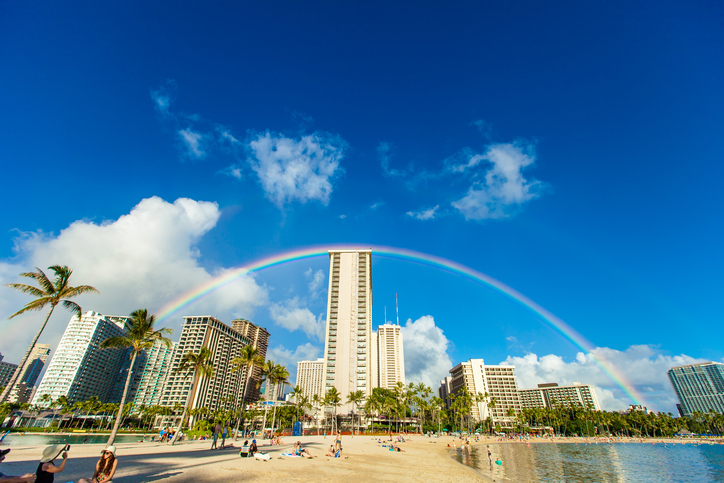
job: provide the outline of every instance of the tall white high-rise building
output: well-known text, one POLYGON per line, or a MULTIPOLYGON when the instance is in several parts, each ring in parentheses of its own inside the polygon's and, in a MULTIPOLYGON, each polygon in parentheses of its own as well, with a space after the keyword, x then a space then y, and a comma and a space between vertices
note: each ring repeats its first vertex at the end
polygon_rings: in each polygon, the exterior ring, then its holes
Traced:
MULTIPOLYGON (((324 361, 325 385, 325 393, 334 386, 338 390, 344 403, 351 392, 361 390, 365 395, 369 395, 376 384, 373 376, 371 347, 372 331, 372 291, 371 250, 329 250, 330 267, 324 361)), ((340 414, 352 411, 352 404, 342 404, 340 414)))
POLYGON ((298 361, 297 366, 297 374, 296 383, 302 390, 304 395, 311 399, 315 394, 322 398, 325 396, 324 385, 324 357, 313 361, 298 361))
POLYGON ((379 387, 392 390, 396 386, 398 382, 405 384, 405 375, 403 343, 400 325, 386 324, 378 326, 377 332, 373 333, 372 338, 373 342, 371 345, 373 353, 372 357, 375 376, 375 382, 374 387, 379 387))
POLYGON ((102 402, 109 402, 114 385, 126 357, 127 351, 113 348, 101 349, 101 343, 108 338, 125 334, 129 317, 107 316, 89 310, 79 318, 75 315, 71 318, 45 374, 32 400, 32 404, 39 404, 39 398, 48 393, 53 400, 65 395, 71 402, 84 401, 96 395, 102 402))
POLYGON ((515 416, 508 416, 508 410, 512 408, 516 414, 522 409, 516 379, 514 366, 506 365, 485 365, 483 359, 471 359, 466 362, 462 362, 450 370, 451 377, 450 386, 450 395, 456 394, 467 388, 468 393, 474 397, 487 395, 487 399, 482 399, 472 405, 472 417, 478 421, 491 418, 494 423, 504 426, 512 426, 515 421, 515 416), (495 398, 495 404, 492 408, 490 404, 491 398, 495 398))

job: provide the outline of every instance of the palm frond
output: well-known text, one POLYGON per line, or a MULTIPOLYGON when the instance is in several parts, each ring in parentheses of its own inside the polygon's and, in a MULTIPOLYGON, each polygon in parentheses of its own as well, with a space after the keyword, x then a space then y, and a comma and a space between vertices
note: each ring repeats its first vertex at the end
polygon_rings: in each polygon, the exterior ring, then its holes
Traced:
POLYGON ((40 268, 36 267, 36 272, 21 273, 20 276, 34 279, 40 285, 41 289, 45 291, 47 295, 55 294, 56 290, 54 284, 50 281, 46 275, 40 268))
POLYGON ((104 340, 101 344, 101 348, 126 348, 132 345, 132 341, 128 337, 124 336, 114 336, 104 340))
POLYGON ((59 291, 59 298, 72 298, 85 293, 101 293, 92 286, 86 285, 75 287, 65 287, 63 290, 59 291))
POLYGON ((48 295, 42 290, 30 285, 22 284, 5 284, 5 286, 37 297, 44 297, 48 295))
POLYGON ((80 319, 82 315, 82 310, 80 306, 76 303, 68 300, 63 300, 62 303, 63 307, 70 311, 71 313, 75 315, 80 319))
POLYGON ((28 303, 25 307, 9 317, 7 318, 11 319, 23 313, 28 311, 41 310, 49 304, 52 304, 52 299, 49 297, 44 297, 46 298, 37 299, 28 303))
POLYGON ((69 279, 73 272, 69 267, 65 266, 54 265, 48 268, 55 273, 55 279, 54 284, 56 292, 59 293, 63 291, 68 285, 69 279))

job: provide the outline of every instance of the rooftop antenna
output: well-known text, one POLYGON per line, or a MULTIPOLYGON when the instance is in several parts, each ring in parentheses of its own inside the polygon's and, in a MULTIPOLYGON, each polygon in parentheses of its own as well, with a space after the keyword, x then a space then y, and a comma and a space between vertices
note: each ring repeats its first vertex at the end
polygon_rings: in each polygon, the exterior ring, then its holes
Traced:
POLYGON ((399 327, 399 310, 397 296, 397 292, 396 295, 396 310, 397 324, 399 327))

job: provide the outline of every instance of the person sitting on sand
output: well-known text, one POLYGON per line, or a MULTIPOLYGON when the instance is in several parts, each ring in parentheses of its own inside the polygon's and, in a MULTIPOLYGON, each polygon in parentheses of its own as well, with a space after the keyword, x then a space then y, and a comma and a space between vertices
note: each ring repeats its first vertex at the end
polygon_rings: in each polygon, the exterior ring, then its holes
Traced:
POLYGON ((326 456, 330 457, 334 457, 335 456, 335 452, 334 445, 331 445, 326 456))
POLYGON ((89 479, 81 478, 78 483, 112 483, 112 479, 117 469, 118 461, 115 454, 117 448, 113 445, 109 445, 101 452, 101 457, 97 463, 92 478, 89 479))
POLYGON ((68 457, 66 444, 59 444, 46 447, 43 452, 39 465, 36 471, 36 483, 53 483, 55 473, 59 473, 63 471, 68 457), (60 466, 55 466, 53 461, 62 455, 63 460, 60 466))
MULTIPOLYGON (((22 476, 15 476, 5 475, 2 473, 0 473, 0 483, 32 483, 36 480, 36 475, 32 473, 28 473, 22 476)), ((6 456, 10 451, 10 449, 6 449, 4 450, 0 450, 0 463, 4 460, 6 456)))
POLYGON ((313 458, 313 457, 310 452, 306 449, 302 447, 302 445, 301 441, 298 441, 295 445, 295 449, 294 454, 296 454, 301 457, 313 458))
POLYGON ((251 445, 249 449, 249 452, 250 456, 253 456, 254 454, 259 452, 258 448, 257 447, 256 440, 253 440, 251 445))
POLYGON ((240 456, 243 457, 248 457, 249 455, 250 447, 248 441, 249 440, 246 440, 240 450, 240 456))

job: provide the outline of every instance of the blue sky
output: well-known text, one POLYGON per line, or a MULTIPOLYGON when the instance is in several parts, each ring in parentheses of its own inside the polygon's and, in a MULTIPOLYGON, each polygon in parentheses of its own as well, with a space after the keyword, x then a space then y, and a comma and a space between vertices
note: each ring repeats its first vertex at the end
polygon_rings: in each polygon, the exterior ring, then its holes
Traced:
MULTIPOLYGON (((0 149, 4 181, 0 196, 0 282, 15 282, 19 272, 56 263, 72 265, 79 283, 95 284, 103 294, 81 299, 84 308, 124 314, 142 306, 156 311, 168 300, 225 270, 281 251, 317 244, 353 243, 398 246, 448 258, 490 275, 526 295, 576 328, 621 368, 654 409, 673 411, 675 399, 664 374, 670 366, 702 359, 721 361, 721 283, 722 129, 724 125, 723 8, 713 2, 666 2, 589 4, 577 2, 471 2, 457 6, 270 2, 242 5, 232 3, 125 2, 121 4, 5 2, 0 8, 0 149)), ((408 378, 436 381, 447 366, 472 357, 517 364, 521 386, 550 381, 595 383, 606 408, 626 407, 625 396, 570 344, 522 308, 488 290, 445 273, 397 261, 374 260, 374 322, 382 322, 385 305, 391 315, 396 292, 409 343, 408 378)), ((272 355, 291 367, 298 358, 321 356, 327 263, 313 259, 241 280, 190 309, 228 319, 242 315, 270 328, 272 355)), ((42 317, 37 314, 0 324, 5 360, 19 360, 42 317)), ((5 289, 0 294, 0 316, 6 317, 28 300, 5 289)), ((57 342, 68 315, 55 314, 44 340, 57 342)))

